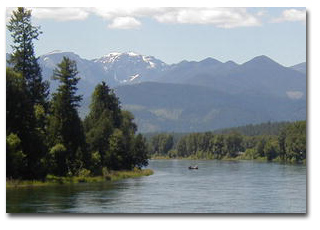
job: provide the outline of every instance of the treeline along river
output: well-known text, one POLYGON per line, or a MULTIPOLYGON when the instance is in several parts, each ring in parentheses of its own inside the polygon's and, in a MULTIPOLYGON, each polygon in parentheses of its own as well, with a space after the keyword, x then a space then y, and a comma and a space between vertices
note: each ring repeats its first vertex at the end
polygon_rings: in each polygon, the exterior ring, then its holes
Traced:
POLYGON ((7 188, 7 212, 46 212, 69 213, 306 213, 306 166, 302 164, 283 164, 271 162, 237 161, 224 161, 212 160, 202 161, 180 160, 151 160, 149 167, 153 169, 155 173, 150 176, 111 182, 56 185, 41 187, 34 187, 14 189, 7 188), (188 170, 188 166, 197 163, 199 170, 188 170))

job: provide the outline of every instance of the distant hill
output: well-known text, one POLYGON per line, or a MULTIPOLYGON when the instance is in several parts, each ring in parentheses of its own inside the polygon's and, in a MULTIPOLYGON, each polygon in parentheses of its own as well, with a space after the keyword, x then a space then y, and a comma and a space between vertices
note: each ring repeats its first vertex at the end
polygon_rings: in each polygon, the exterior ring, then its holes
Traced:
POLYGON ((78 94, 83 95, 82 105, 79 110, 82 118, 88 113, 91 95, 95 86, 103 80, 116 91, 124 108, 130 110, 135 116, 140 132, 170 131, 181 132, 197 132, 210 130, 271 121, 289 121, 306 119, 306 75, 303 71, 303 63, 289 68, 283 66, 266 56, 258 56, 241 65, 231 61, 223 62, 209 57, 201 61, 185 61, 175 64, 169 65, 152 56, 137 54, 132 52, 107 54, 102 57, 91 60, 87 60, 72 52, 55 51, 40 56, 39 61, 45 79, 50 81, 50 91, 55 92, 58 82, 51 80, 53 70, 64 56, 76 61, 80 77, 78 94))
POLYGON ((292 121, 305 119, 306 113, 305 100, 292 100, 288 98, 281 98, 262 95, 253 96, 248 94, 232 95, 202 86, 187 85, 166 83, 145 82, 140 84, 120 86, 116 88, 116 92, 120 99, 124 108, 130 110, 135 116, 140 132, 200 132, 229 127, 233 127, 252 123, 255 124, 270 121, 292 121))
POLYGON ((289 124, 291 123, 289 122, 266 122, 268 123, 254 124, 250 124, 243 126, 236 127, 224 129, 219 129, 214 131, 214 133, 223 134, 227 134, 233 132, 238 132, 244 135, 250 136, 265 135, 279 135, 280 131, 289 124))
POLYGON ((305 97, 306 93, 306 78, 304 74, 287 67, 282 66, 266 56, 259 56, 241 65, 231 62, 222 63, 214 60, 209 62, 185 63, 180 63, 170 71, 166 72, 166 75, 159 80, 162 82, 167 82, 205 86, 232 94, 236 94, 243 93, 255 95, 265 95, 285 97, 295 98, 299 97, 305 97))
POLYGON ((289 67, 292 69, 300 72, 304 74, 306 74, 306 62, 302 62, 304 63, 296 64, 296 65, 289 67))

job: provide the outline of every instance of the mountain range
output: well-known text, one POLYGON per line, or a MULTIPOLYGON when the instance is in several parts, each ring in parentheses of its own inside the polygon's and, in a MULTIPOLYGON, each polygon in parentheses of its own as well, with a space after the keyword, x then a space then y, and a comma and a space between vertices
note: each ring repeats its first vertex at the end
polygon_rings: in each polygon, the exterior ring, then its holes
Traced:
POLYGON ((55 51, 40 56, 39 61, 43 71, 43 77, 50 81, 51 91, 56 90, 57 82, 51 80, 52 71, 65 55, 76 61, 80 77, 79 88, 79 93, 84 96, 83 104, 79 111, 83 118, 87 113, 91 95, 95 86, 103 80, 114 89, 122 103, 122 107, 129 110, 134 114, 140 132, 158 132, 162 131, 189 132, 196 132, 243 125, 253 123, 253 124, 270 121, 289 121, 306 119, 306 62, 289 67, 283 66, 264 55, 256 57, 242 64, 238 64, 232 61, 222 62, 212 58, 207 58, 201 61, 183 61, 179 63, 170 65, 152 56, 143 55, 131 52, 121 53, 111 53, 99 58, 87 60, 72 52, 55 51))

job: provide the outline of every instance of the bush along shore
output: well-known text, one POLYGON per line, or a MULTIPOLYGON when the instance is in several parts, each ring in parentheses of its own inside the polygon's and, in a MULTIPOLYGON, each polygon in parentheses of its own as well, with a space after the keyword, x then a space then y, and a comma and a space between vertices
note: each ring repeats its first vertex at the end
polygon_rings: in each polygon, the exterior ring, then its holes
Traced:
POLYGON ((128 170, 124 171, 104 171, 104 175, 100 176, 91 176, 85 173, 81 175, 77 176, 61 176, 47 175, 44 180, 30 180, 8 179, 6 181, 6 188, 17 188, 39 186, 45 186, 61 184, 66 184, 89 183, 101 182, 112 181, 116 181, 124 179, 133 178, 152 175, 154 172, 150 169, 140 169, 136 168, 129 171, 128 170))

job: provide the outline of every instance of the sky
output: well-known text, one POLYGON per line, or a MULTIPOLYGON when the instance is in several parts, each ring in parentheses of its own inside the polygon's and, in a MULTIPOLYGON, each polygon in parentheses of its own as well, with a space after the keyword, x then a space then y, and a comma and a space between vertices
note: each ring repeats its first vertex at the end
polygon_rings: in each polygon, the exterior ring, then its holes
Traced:
MULTIPOLYGON (((153 56, 169 64, 177 63, 183 60, 198 61, 211 57, 224 62, 232 60, 240 64, 260 55, 266 55, 283 65, 289 66, 306 61, 306 8, 281 8, 277 7, 263 8, 229 8, 169 7, 159 8, 155 7, 125 8, 93 8, 85 7, 73 8, 43 7, 41 8, 32 8, 32 23, 41 27, 43 33, 35 43, 36 54, 41 55, 56 50, 75 52, 83 58, 88 59, 98 58, 111 52, 135 52, 141 54, 153 56)), ((10 34, 7 30, 6 37, 6 52, 11 52, 11 39, 10 34)), ((6 16, 8 21, 13 8, 7 8, 6 16)))
MULTIPOLYGON (((44 216, 16 221, 9 215, 1 215, 2 226, 12 229, 21 229, 26 227, 26 222, 35 229, 43 229, 42 220, 48 230, 63 229, 67 227, 80 229, 79 230, 104 226, 114 227, 118 229, 141 229, 141 226, 151 225, 158 229, 182 228, 187 229, 206 229, 210 226, 226 229, 237 229, 241 226, 245 226, 247 230, 259 228, 263 230, 287 228, 300 230, 301 228, 312 229, 319 225, 319 205, 314 205, 320 203, 320 187, 318 177, 309 175, 319 175, 320 171, 318 164, 320 160, 320 154, 311 154, 319 152, 319 143, 320 113, 319 101, 320 95, 320 75, 319 71, 320 29, 319 25, 320 17, 319 1, 309 0, 279 0, 275 1, 265 0, 232 0, 216 1, 198 0, 184 1, 161 0, 161 2, 146 0, 125 1, 121 0, 114 1, 88 0, 67 1, 63 0, 47 1, 36 0, 32 1, 18 0, 5 0, 0 3, 2 7, 0 12, 2 21, 0 28, 4 32, 5 8, 11 6, 24 6, 28 5, 47 6, 53 5, 62 6, 76 6, 111 5, 131 5, 156 5, 165 6, 186 5, 199 6, 203 5, 224 6, 273 6, 277 7, 290 6, 306 6, 308 14, 308 75, 308 113, 308 153, 311 153, 308 163, 308 197, 313 199, 308 199, 308 214, 294 219, 289 216, 253 216, 239 217, 228 216, 228 221, 223 217, 211 218, 172 218, 168 217, 128 218, 124 217, 122 222, 119 218, 105 217, 75 219, 70 217, 64 218, 48 216, 44 216)), ((219 44, 213 44, 217 41, 215 35, 211 37, 214 53, 211 49, 202 55, 235 60, 239 62, 245 61, 258 53, 263 53, 282 63, 290 65, 305 60, 305 27, 304 20, 287 19, 273 24, 271 18, 280 18, 284 9, 280 8, 267 10, 269 16, 263 16, 260 34, 268 38, 253 44, 238 44, 237 49, 225 49, 223 53, 218 53, 219 44), (288 36, 281 28, 286 31, 290 30, 294 36, 288 36), (269 40, 273 45, 280 44, 275 48, 267 45, 269 40), (292 45, 287 44, 281 40, 291 41, 292 45), (259 42, 264 49, 257 49, 259 42)), ((131 49, 146 54, 151 54, 168 62, 183 59, 195 60, 201 56, 196 56, 197 50, 188 51, 189 56, 184 52, 180 54, 168 49, 164 50, 160 48, 146 49, 139 49, 123 43, 117 48, 108 36, 114 32, 130 34, 130 30, 111 30, 108 26, 110 21, 102 19, 99 28, 93 30, 97 34, 87 34, 92 40, 88 37, 84 44, 81 37, 61 43, 65 37, 60 32, 68 29, 62 29, 63 24, 77 23, 73 21, 60 22, 50 19, 35 19, 39 25, 41 24, 44 33, 36 44, 36 51, 40 54, 56 49, 69 50, 76 52, 83 57, 89 58, 100 56, 113 50, 131 49), (56 24, 55 28, 61 25, 61 30, 50 28, 50 24, 56 24), (95 40, 94 36, 105 42, 101 45, 95 40), (56 35, 59 34, 60 39, 54 42, 56 35), (105 35, 98 35, 102 30, 105 35), (53 37, 48 36, 50 30, 53 37), (91 45, 86 43, 94 41, 91 45), (165 52, 171 52, 171 56, 165 52)), ((5 130, 5 116, 4 109, 6 102, 5 78, 3 76, 0 86, 1 103, 3 111, 1 115, 1 130, 5 130)), ((223 32, 238 36, 242 30, 252 30, 251 35, 258 38, 254 31, 260 26, 233 28, 239 31, 226 30, 223 32)), ((3 184, 5 179, 5 156, 3 153, 1 176, 3 184)), ((5 76, 5 55, 0 56, 2 75, 5 76)), ((5 33, 1 33, 0 37, 4 50, 8 37, 5 33)), ((1 148, 5 149, 5 132, 1 132, 1 148)), ((225 48, 229 45, 234 48, 235 44, 231 44, 221 38, 225 48)), ((5 190, 1 190, 2 204, 5 204, 5 190)), ((210 26, 214 30, 224 31, 223 30, 210 26)), ((75 31, 80 34, 86 34, 84 32, 75 31)), ((143 27, 143 19, 139 19, 143 27)), ((168 34, 161 34, 162 38, 168 34)), ((98 25, 92 25, 95 29, 98 25)), ((190 34, 185 39, 189 39, 190 34)))

